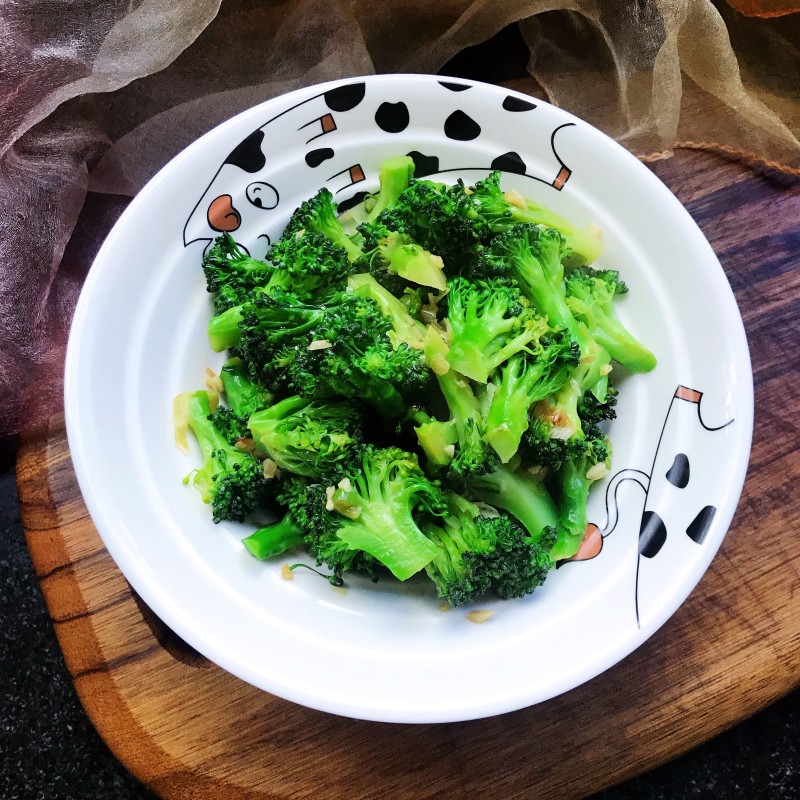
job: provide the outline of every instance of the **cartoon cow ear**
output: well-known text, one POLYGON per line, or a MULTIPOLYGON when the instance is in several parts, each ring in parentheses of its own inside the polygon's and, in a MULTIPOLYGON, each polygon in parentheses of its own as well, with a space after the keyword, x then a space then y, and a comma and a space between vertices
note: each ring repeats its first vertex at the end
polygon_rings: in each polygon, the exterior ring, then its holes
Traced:
POLYGON ((260 181, 251 183, 246 188, 246 197, 251 204, 261 209, 266 210, 275 208, 279 202, 279 195, 276 189, 269 183, 260 181))

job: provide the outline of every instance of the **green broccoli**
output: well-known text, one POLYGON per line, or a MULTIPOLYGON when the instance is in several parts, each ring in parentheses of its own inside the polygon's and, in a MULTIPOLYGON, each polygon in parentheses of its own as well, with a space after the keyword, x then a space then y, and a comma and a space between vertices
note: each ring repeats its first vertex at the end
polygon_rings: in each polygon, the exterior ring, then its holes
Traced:
POLYGON ((506 514, 495 512, 483 517, 479 507, 459 495, 451 494, 447 496, 448 515, 442 519, 442 526, 429 521, 423 527, 426 534, 437 546, 439 552, 424 569, 436 586, 438 594, 453 606, 475 601, 492 591, 502 599, 518 598, 530 593, 543 583, 554 562, 549 552, 553 535, 543 537, 537 542, 518 524, 506 514))
POLYGON ((611 270, 598 271, 587 267, 569 271, 565 279, 567 305, 574 318, 585 325, 589 333, 610 356, 632 372, 649 372, 656 366, 655 356, 629 332, 616 316, 614 305, 615 297, 627 292, 627 287, 619 278, 619 272, 611 270))
POLYGON ((352 449, 362 438, 361 432, 362 418, 360 410, 352 403, 315 401, 294 395, 250 416, 248 425, 254 441, 281 469, 299 475, 314 478, 321 478, 330 473, 335 465, 350 457, 352 449))
POLYGON ((344 289, 345 280, 352 270, 352 264, 345 249, 322 234, 309 230, 288 238, 278 251, 274 247, 270 254, 276 266, 273 273, 265 287, 267 294, 274 294, 276 289, 285 292, 291 293, 299 299, 310 301, 321 301, 344 289), (281 255, 281 261, 276 260, 277 255, 281 255))
POLYGON ((224 363, 220 372, 220 376, 228 406, 236 415, 245 420, 252 414, 268 406, 272 403, 274 395, 268 390, 258 385, 250 376, 241 358, 234 357, 224 363))
POLYGON ((559 522, 558 510, 550 494, 539 476, 528 471, 515 469, 513 465, 497 465, 492 472, 470 476, 467 483, 468 495, 475 499, 483 501, 509 512, 523 525, 536 543, 543 535, 549 537, 553 532, 547 529, 557 530, 559 522))
POLYGON ((346 233, 337 217, 337 210, 330 191, 326 188, 322 188, 311 198, 303 202, 290 219, 280 239, 272 246, 268 255, 271 261, 280 264, 288 261, 288 255, 296 248, 296 240, 309 232, 323 235, 346 252, 349 260, 355 262, 363 258, 363 251, 346 233))
POLYGON ((204 255, 202 265, 206 280, 208 292, 214 294, 214 308, 218 314, 245 301, 254 288, 264 286, 268 283, 274 271, 273 267, 263 261, 252 258, 227 232, 218 237, 204 255))
POLYGON ((514 284, 500 279, 475 281, 457 277, 449 281, 449 292, 447 296, 447 317, 452 333, 451 346, 447 358, 452 367, 462 374, 479 383, 486 383, 491 373, 505 361, 516 353, 528 351, 530 345, 547 331, 548 323, 544 317, 536 315, 514 284))
POLYGON ((199 492, 204 502, 211 504, 214 523, 224 520, 243 521, 248 514, 262 508, 274 496, 273 487, 265 477, 261 463, 251 453, 234 447, 215 426, 210 418, 212 414, 208 393, 203 390, 186 394, 188 409, 188 425, 195 435, 204 458, 203 466, 188 476, 185 482, 191 482, 199 492))
POLYGON ((414 180, 400 196, 396 204, 378 217, 377 221, 395 233, 404 234, 427 251, 440 257, 448 274, 468 273, 477 258, 481 245, 481 230, 477 212, 462 182, 449 186, 424 180, 414 180))
POLYGON ((517 453, 521 440, 529 425, 531 407, 536 403, 561 390, 570 380, 580 358, 580 349, 565 331, 548 332, 539 339, 534 355, 518 354, 513 356, 498 371, 492 381, 493 387, 489 409, 486 416, 486 438, 505 464, 517 453))
MULTIPOLYGON (((362 451, 360 469, 350 469, 337 486, 328 489, 328 508, 340 515, 335 538, 352 550, 365 552, 381 563, 400 580, 405 580, 424 568, 437 555, 437 548, 419 528, 414 515, 419 511, 442 517, 448 512, 441 489, 425 475, 418 465, 416 456, 396 448, 377 448, 368 444, 362 451)), ((333 548, 334 559, 318 547, 317 554, 335 571, 340 557, 338 545, 333 548)))
POLYGON ((564 237, 566 246, 561 256, 589 265, 598 259, 603 249, 602 239, 588 230, 579 228, 553 211, 530 200, 524 200, 520 195, 510 196, 500 188, 501 172, 495 171, 482 181, 477 182, 473 188, 472 199, 481 217, 492 232, 503 232, 520 223, 538 225, 557 231, 564 237))
POLYGON ((436 377, 450 415, 449 420, 445 422, 429 419, 425 420, 415 429, 420 444, 432 465, 447 465, 446 476, 457 485, 466 477, 491 470, 497 459, 494 452, 484 439, 485 427, 485 412, 481 402, 475 395, 468 381, 452 369, 447 358, 448 347, 438 332, 429 326, 426 340, 425 357, 436 377))
POLYGON ((583 540, 588 522, 587 513, 587 503, 591 484, 607 475, 611 457, 610 441, 596 427, 587 425, 588 433, 584 435, 582 452, 564 461, 555 477, 559 510, 559 522, 557 530, 557 538, 552 550, 553 557, 557 560, 571 558, 578 550, 583 540))

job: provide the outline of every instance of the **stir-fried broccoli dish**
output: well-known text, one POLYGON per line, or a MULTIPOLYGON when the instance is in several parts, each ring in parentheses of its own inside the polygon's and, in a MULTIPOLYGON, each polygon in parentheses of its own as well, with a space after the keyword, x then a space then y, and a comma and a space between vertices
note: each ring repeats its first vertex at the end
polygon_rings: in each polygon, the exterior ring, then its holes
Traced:
POLYGON ((255 259, 227 233, 207 248, 202 267, 214 307, 207 331, 211 349, 229 356, 218 376, 210 373, 206 388, 175 398, 181 426, 195 437, 203 461, 185 479, 210 507, 212 519, 250 525, 242 544, 256 558, 292 563, 304 551, 336 586, 354 572, 379 580, 429 579, 432 594, 455 606, 485 598, 518 599, 539 588, 557 563, 577 555, 587 528, 587 500, 593 484, 607 476, 613 454, 607 424, 616 414, 615 365, 627 373, 649 372, 657 360, 616 315, 616 302, 628 291, 617 271, 592 267, 602 250, 600 236, 511 191, 503 191, 499 171, 470 186, 415 179, 412 159, 398 156, 382 164, 379 190, 341 216, 327 188, 301 204, 263 260, 255 259))

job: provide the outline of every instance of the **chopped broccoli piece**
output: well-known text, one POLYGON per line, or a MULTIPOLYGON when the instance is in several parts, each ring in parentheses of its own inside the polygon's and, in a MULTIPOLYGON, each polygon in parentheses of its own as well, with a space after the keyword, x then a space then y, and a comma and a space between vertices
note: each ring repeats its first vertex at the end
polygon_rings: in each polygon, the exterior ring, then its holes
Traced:
POLYGON ((528 200, 518 204, 522 197, 517 198, 517 203, 512 203, 500 187, 501 172, 495 171, 482 181, 477 182, 473 188, 472 198, 482 219, 486 222, 488 228, 494 232, 502 232, 519 223, 538 225, 557 231, 564 237, 566 244, 565 257, 572 256, 573 260, 589 265, 598 259, 603 249, 602 240, 587 229, 582 229, 545 207, 528 200))
POLYGON ((274 496, 273 488, 265 477, 260 463, 252 454, 232 446, 210 419, 212 415, 207 391, 197 391, 188 394, 189 425, 199 443, 204 459, 204 465, 187 477, 199 492, 204 502, 211 504, 214 522, 219 522, 223 520, 243 521, 248 514, 261 508, 274 496))
POLYGON ((245 301, 254 288, 267 285, 275 269, 263 261, 252 258, 227 232, 216 239, 204 256, 202 266, 206 279, 208 292, 214 294, 214 308, 218 314, 245 301))
POLYGON ((509 359, 500 369, 493 381, 493 391, 486 419, 486 439, 499 455, 504 464, 517 453, 522 437, 529 426, 530 410, 533 405, 558 391, 569 382, 580 357, 579 347, 565 331, 547 332, 539 339, 535 355, 518 354, 509 359))
POLYGON ((508 511, 524 526, 534 541, 539 541, 543 534, 550 535, 547 529, 557 529, 559 521, 558 511, 546 487, 538 476, 524 470, 516 470, 510 465, 497 465, 493 472, 471 476, 468 482, 468 490, 471 496, 508 511))
POLYGON ((549 552, 552 536, 536 542, 523 528, 507 515, 499 513, 485 517, 481 515, 479 507, 459 495, 451 494, 447 496, 449 514, 442 521, 442 526, 429 521, 424 527, 425 533, 437 545, 438 553, 424 569, 436 586, 438 594, 453 606, 477 600, 492 591, 502 599, 518 598, 530 593, 543 583, 554 562, 549 552))
POLYGON ((547 319, 535 314, 516 286, 504 280, 472 281, 458 277, 450 280, 447 298, 448 311, 447 316, 452 332, 451 346, 447 358, 452 367, 462 374, 479 383, 486 383, 491 373, 505 361, 516 353, 530 351, 529 346, 548 330, 547 319))
POLYGON ((314 401, 298 396, 292 396, 249 417, 249 429, 255 442, 281 469, 306 477, 321 478, 331 472, 335 465, 350 457, 354 446, 361 441, 361 411, 353 404, 339 401, 335 402, 314 401))
POLYGON ((614 307, 614 300, 617 295, 627 293, 627 287, 620 281, 618 272, 610 270, 597 271, 587 267, 571 270, 566 276, 566 303, 574 318, 586 326, 591 336, 609 353, 612 358, 633 372, 649 372, 656 366, 655 356, 629 332, 617 317, 614 307))
POLYGON ((346 252, 349 260, 353 262, 363 259, 363 251, 345 232, 336 215, 337 210, 330 191, 326 188, 321 188, 315 196, 303 202, 290 219, 281 237, 271 248, 269 254, 270 260, 276 263, 283 263, 287 261, 287 255, 295 248, 297 239, 309 232, 323 235, 346 252))
POLYGON ((435 374, 450 415, 450 420, 436 424, 432 421, 426 421, 416 432, 420 443, 432 464, 441 464, 443 454, 447 459, 447 477, 458 485, 467 476, 492 470, 497 458, 494 452, 484 439, 485 426, 484 409, 467 381, 452 369, 447 359, 448 349, 440 334, 429 325, 425 350, 426 359, 435 374))
POLYGON ((247 371, 242 359, 235 357, 225 362, 220 371, 220 376, 228 405, 233 412, 241 418, 247 419, 250 415, 270 405, 273 399, 273 394, 253 381, 247 371))
POLYGON ((421 511, 440 516, 448 512, 441 489, 426 476, 419 467, 415 456, 396 448, 381 449, 368 445, 363 448, 360 470, 351 469, 330 495, 329 505, 341 516, 336 534, 337 538, 352 550, 364 551, 388 568, 398 579, 405 580, 424 568, 437 553, 436 547, 419 528, 414 517, 414 512, 421 511))

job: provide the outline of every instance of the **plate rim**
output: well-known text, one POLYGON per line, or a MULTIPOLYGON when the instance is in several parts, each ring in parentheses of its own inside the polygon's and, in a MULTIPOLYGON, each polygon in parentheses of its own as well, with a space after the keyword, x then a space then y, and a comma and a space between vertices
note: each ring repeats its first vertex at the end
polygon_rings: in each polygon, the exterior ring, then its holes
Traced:
MULTIPOLYGON (((91 311, 93 287, 100 277, 102 265, 120 232, 154 193, 167 175, 238 123, 241 116, 323 92, 334 87, 358 81, 383 82, 419 80, 430 82, 448 80, 447 76, 408 74, 390 74, 343 78, 303 87, 260 103, 235 115, 216 126, 185 148, 160 169, 136 195, 112 228, 99 250, 84 282, 71 324, 65 362, 64 398, 67 439, 79 487, 94 525, 116 565, 141 597, 170 628, 220 667, 263 690, 305 706, 345 716, 378 721, 426 723, 470 720, 508 712, 539 703, 592 680, 638 649, 670 619, 702 579, 727 534, 739 503, 749 463, 753 429, 754 397, 752 368, 743 320, 724 269, 704 235, 683 205, 658 177, 620 144, 590 124, 544 101, 537 101, 587 128, 604 139, 604 145, 613 147, 638 170, 651 177, 650 183, 697 233, 706 251, 703 262, 711 258, 727 290, 726 311, 737 329, 731 343, 736 356, 736 381, 740 384, 736 419, 743 422, 741 454, 735 475, 725 489, 726 506, 720 509, 719 540, 706 545, 693 570, 647 628, 622 639, 612 655, 603 659, 599 668, 592 667, 581 680, 537 699, 532 691, 514 695, 515 699, 499 704, 492 700, 427 712, 416 711, 405 715, 395 702, 386 705, 354 708, 352 704, 321 695, 309 696, 273 685, 267 686, 213 642, 197 640, 199 631, 159 587, 153 585, 136 560, 130 561, 127 549, 114 535, 114 524, 109 520, 101 498, 94 493, 90 467, 79 434, 79 398, 80 334, 91 311)), ((459 78, 454 80, 467 85, 487 87, 495 92, 530 100, 530 95, 494 84, 459 78)))

